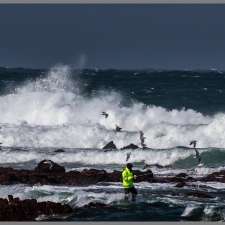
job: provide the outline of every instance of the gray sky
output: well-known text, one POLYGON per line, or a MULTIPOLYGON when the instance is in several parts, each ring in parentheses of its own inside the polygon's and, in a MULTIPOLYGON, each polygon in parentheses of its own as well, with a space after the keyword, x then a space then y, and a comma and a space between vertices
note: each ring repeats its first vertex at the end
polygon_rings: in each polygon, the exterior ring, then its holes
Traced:
POLYGON ((73 64, 82 64, 85 60, 85 67, 116 68, 130 69, 135 68, 139 69, 146 68, 177 69, 207 69, 212 68, 225 69, 225 5, 103 5, 0 5, 0 65, 13 67, 22 66, 20 67, 46 68, 58 63, 73 64))

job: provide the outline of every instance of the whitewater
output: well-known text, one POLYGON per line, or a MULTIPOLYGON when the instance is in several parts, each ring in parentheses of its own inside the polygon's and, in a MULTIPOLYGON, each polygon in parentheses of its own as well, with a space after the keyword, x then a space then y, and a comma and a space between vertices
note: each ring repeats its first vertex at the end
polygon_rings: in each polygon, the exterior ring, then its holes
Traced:
MULTIPOLYGON (((90 169, 99 169, 111 172, 115 170, 121 171, 126 163, 127 154, 131 153, 129 162, 133 163, 136 170, 144 170, 146 163, 156 176, 174 176, 181 173, 194 177, 205 176, 225 169, 225 111, 222 104, 224 97, 223 87, 224 73, 191 71, 145 71, 91 70, 75 71, 68 65, 58 65, 47 71, 32 71, 32 75, 23 75, 23 70, 19 75, 9 69, 0 70, 0 140, 1 144, 0 157, 0 166, 21 169, 33 169, 41 160, 48 159, 65 167, 66 171, 90 169), (143 131, 147 148, 118 150, 132 143, 141 148, 140 131, 143 131), (192 140, 197 140, 197 147, 201 157, 203 165, 199 166, 196 158, 194 149, 189 145, 192 140), (114 142, 118 149, 104 151, 103 147, 110 141, 114 142), (121 132, 115 132, 116 124, 122 128, 121 132), (101 112, 106 112, 110 115, 106 119, 101 112), (17 81, 17 76, 21 76, 21 82, 17 81), (209 84, 208 80, 214 81, 213 85, 209 84)), ((70 187, 66 186, 17 184, 0 186, 0 197, 5 198, 10 194, 22 199, 34 198, 40 201, 49 201, 67 203, 76 210, 76 215, 62 220, 129 220, 133 221, 164 220, 168 221, 185 220, 219 220, 224 221, 225 215, 224 193, 225 187, 223 183, 215 182, 189 182, 187 187, 177 188, 175 183, 149 183, 145 182, 137 183, 138 195, 136 204, 127 205, 123 200, 123 191, 121 183, 99 183, 95 185, 70 187), (196 185, 199 190, 206 191, 212 195, 212 199, 200 199, 193 197, 185 197, 185 192, 193 190, 196 185), (90 203, 103 203, 109 206, 104 215, 97 209, 82 208, 90 203), (126 209, 128 213, 122 213, 121 209, 126 209)))
POLYGON ((67 66, 59 66, 51 69, 45 77, 38 78, 34 81, 28 81, 11 92, 0 97, 0 122, 1 126, 0 135, 0 140, 4 146, 31 147, 94 148, 101 148, 111 140, 120 148, 131 143, 140 145, 139 135, 139 131, 143 131, 146 137, 146 143, 148 147, 157 149, 168 148, 179 146, 188 146, 191 140, 198 140, 198 147, 203 148, 213 147, 222 148, 225 146, 225 113, 218 113, 212 116, 205 115, 192 109, 183 109, 179 110, 175 109, 169 110, 163 107, 145 104, 140 102, 134 101, 128 106, 123 105, 123 96, 116 92, 99 91, 95 96, 89 97, 83 96, 79 86, 82 81, 80 77, 74 80, 71 79, 71 69, 67 66), (114 132, 116 124, 123 128, 123 132, 119 133, 114 132), (106 111, 110 116, 106 119, 101 115, 102 111, 106 111))

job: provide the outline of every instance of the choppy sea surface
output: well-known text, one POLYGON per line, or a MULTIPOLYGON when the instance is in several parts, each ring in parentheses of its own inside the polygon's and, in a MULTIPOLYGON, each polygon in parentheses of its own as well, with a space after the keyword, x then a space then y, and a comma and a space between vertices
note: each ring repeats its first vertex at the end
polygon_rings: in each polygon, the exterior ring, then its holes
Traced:
MULTIPOLYGON (((96 69, 72 70, 69 66, 62 65, 46 70, 0 68, 0 141, 2 145, 0 153, 0 166, 8 166, 20 169, 32 169, 43 159, 50 159, 59 164, 65 166, 66 170, 81 170, 87 168, 103 169, 107 171, 121 170, 126 162, 127 153, 132 153, 129 161, 134 164, 135 169, 143 170, 144 163, 150 164, 154 174, 169 176, 183 172, 187 173, 193 176, 202 176, 225 168, 225 72, 214 70, 205 71, 125 70, 104 70, 96 69), (149 149, 102 151, 103 146, 112 140, 119 149, 131 143, 140 146, 139 131, 144 132, 145 142, 149 149), (202 166, 198 166, 194 151, 189 144, 193 140, 197 140, 197 145, 202 161, 202 166), (115 125, 122 127, 122 132, 115 132, 115 125), (108 113, 108 119, 100 114, 104 111, 108 113), (62 148, 64 152, 54 152, 62 148)), ((225 184, 216 182, 198 183, 198 190, 202 190, 211 194, 214 198, 206 199, 185 196, 185 192, 189 189, 195 189, 191 186, 177 189, 173 184, 161 184, 144 182, 136 184, 139 193, 135 204, 123 201, 123 191, 121 183, 102 183, 86 187, 48 186, 36 186, 18 185, 0 186, 0 197, 5 197, 9 194, 22 198, 36 198, 40 201, 48 200, 70 204, 75 210, 73 215, 69 217, 56 219, 75 221, 94 220, 154 221, 211 220, 224 220, 225 212, 225 184), (82 207, 91 202, 99 202, 110 206, 106 209, 90 209, 82 207)))

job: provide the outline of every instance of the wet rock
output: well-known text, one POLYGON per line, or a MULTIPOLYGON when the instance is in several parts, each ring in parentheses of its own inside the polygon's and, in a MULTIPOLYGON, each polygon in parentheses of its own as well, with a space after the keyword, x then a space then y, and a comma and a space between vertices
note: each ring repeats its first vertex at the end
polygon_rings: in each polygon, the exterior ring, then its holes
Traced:
POLYGON ((39 202, 38 203, 36 199, 32 199, 20 200, 19 198, 15 198, 14 199, 12 195, 8 195, 8 199, 4 199, 0 198, 0 221, 30 221, 35 220, 38 216, 43 214, 46 215, 60 214, 59 215, 69 214, 73 212, 72 208, 68 205, 63 205, 59 203, 54 203, 49 201, 47 202, 39 202))
POLYGON ((134 174, 137 176, 136 181, 137 182, 147 181, 151 182, 154 177, 153 172, 151 170, 143 171, 145 172, 137 171, 134 170, 134 174))
MULTIPOLYGON (((99 182, 121 182, 122 169, 119 171, 107 172, 104 170, 92 169, 80 171, 73 171, 65 172, 65 168, 49 160, 45 160, 40 162, 37 167, 33 170, 20 170, 9 168, 4 168, 0 167, 0 185, 6 185, 22 183, 32 185, 36 184, 45 185, 71 185, 75 186, 79 185, 84 186, 95 184, 99 182)), ((185 183, 190 182, 203 181, 212 181, 225 182, 224 172, 219 172, 211 174, 205 177, 196 177, 194 178, 189 176, 185 173, 181 173, 174 176, 154 176, 151 170, 140 171, 138 170, 134 170, 134 174, 138 176, 137 177, 136 182, 141 182, 143 181, 155 183, 176 183, 178 187, 182 187, 185 183)))
POLYGON ((83 207, 84 208, 96 208, 94 209, 98 208, 97 209, 109 208, 113 207, 110 205, 108 205, 104 203, 96 202, 90 202, 89 204, 83 207))
POLYGON ((220 170, 222 171, 215 172, 211 174, 210 174, 205 177, 199 180, 203 181, 207 181, 206 182, 210 181, 221 182, 225 183, 225 170, 220 170))
POLYGON ((154 179, 151 174, 147 174, 145 175, 137 176, 137 178, 135 180, 136 183, 141 182, 146 182, 155 183, 154 179))
POLYGON ((8 195, 8 198, 9 202, 13 202, 13 196, 12 195, 8 195))
MULTIPOLYGON (((104 170, 90 169, 85 169, 82 171, 73 171, 65 172, 65 169, 51 161, 44 164, 42 160, 34 170, 20 170, 9 168, 0 168, 0 184, 8 185, 21 183, 33 185, 35 184, 44 185, 61 185, 86 186, 95 184, 99 182, 121 182, 121 177, 122 171, 114 171, 109 173, 104 170), (49 165, 53 165, 53 168, 49 168, 49 165)), ((136 182, 146 181, 153 182, 153 174, 151 170, 145 171, 134 171, 134 173, 137 177, 136 182)))
POLYGON ((65 168, 57 164, 50 160, 44 160, 40 162, 35 169, 36 172, 45 173, 65 173, 65 168))
POLYGON ((180 173, 175 176, 178 178, 187 178, 189 176, 185 173, 180 173))
POLYGON ((175 187, 180 188, 184 187, 186 184, 187 183, 180 181, 182 182, 178 182, 175 186, 175 187))
POLYGON ((158 164, 146 164, 145 162, 143 169, 154 167, 158 168, 159 169, 168 168, 172 168, 169 166, 165 166, 158 164))
POLYGON ((121 150, 130 149, 136 149, 140 148, 136 145, 132 143, 128 145, 123 147, 122 149, 121 147, 121 150))
POLYGON ((180 183, 181 182, 191 181, 195 181, 196 180, 192 177, 191 177, 184 173, 179 173, 181 174, 178 174, 173 177, 167 178, 171 181, 170 182, 180 183))
POLYGON ((62 149, 58 149, 53 152, 57 153, 61 153, 66 152, 62 149))
POLYGON ((111 149, 117 149, 117 148, 113 141, 111 141, 102 148, 106 150, 111 149))

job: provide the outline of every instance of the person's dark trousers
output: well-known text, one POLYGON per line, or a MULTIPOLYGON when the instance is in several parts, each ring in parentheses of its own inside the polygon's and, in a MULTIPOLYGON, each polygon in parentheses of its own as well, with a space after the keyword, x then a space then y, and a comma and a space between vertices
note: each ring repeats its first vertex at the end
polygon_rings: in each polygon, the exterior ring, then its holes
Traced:
POLYGON ((130 187, 132 188, 124 188, 125 196, 125 200, 128 200, 129 198, 129 194, 133 195, 132 196, 132 201, 135 201, 136 200, 137 190, 135 187, 130 187))

